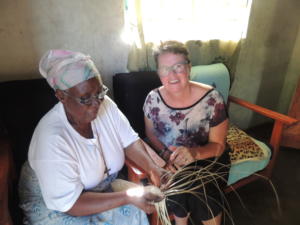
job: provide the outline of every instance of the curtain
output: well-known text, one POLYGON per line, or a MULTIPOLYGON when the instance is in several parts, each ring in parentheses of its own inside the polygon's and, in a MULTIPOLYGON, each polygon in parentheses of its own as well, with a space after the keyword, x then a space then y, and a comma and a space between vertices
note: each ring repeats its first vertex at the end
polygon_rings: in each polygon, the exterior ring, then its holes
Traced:
POLYGON ((125 28, 124 39, 131 44, 131 48, 128 59, 128 71, 142 71, 155 70, 155 63, 152 55, 154 46, 162 41, 169 40, 177 40, 185 43, 190 53, 192 65, 199 65, 223 62, 231 70, 231 74, 234 74, 235 68, 243 38, 245 37, 247 28, 251 2, 250 0, 125 0, 125 28))

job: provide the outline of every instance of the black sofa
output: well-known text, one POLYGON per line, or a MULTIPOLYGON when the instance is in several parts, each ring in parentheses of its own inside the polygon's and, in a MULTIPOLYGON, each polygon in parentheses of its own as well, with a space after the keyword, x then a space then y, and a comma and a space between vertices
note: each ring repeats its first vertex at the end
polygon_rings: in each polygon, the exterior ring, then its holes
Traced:
POLYGON ((1 168, 0 185, 2 192, 0 192, 0 224, 10 224, 9 220, 11 219, 14 224, 22 224, 22 213, 18 206, 18 202, 17 185, 21 167, 27 158, 28 147, 34 130, 37 124, 44 114, 52 108, 57 102, 54 92, 47 83, 45 79, 34 79, 32 80, 26 80, 2 82, 0 84, 1 107, 0 114, 0 155, 1 153, 0 163, 3 168, 1 168), (5 211, 8 203, 9 212, 5 211), (9 170, 9 173, 5 174, 5 170, 9 170))
POLYGON ((161 83, 156 72, 152 72, 140 72, 120 73, 116 74, 113 78, 114 102, 115 101, 119 108, 125 115, 136 132, 138 132, 140 137, 143 138, 145 137, 144 128, 144 115, 142 110, 144 101, 147 94, 153 89, 160 86, 161 83))

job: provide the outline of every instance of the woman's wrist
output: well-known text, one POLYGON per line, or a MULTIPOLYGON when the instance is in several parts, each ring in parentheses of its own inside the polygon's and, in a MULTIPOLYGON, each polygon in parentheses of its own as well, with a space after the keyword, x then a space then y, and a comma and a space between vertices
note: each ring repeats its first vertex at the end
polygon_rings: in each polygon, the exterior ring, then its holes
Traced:
POLYGON ((170 157, 171 153, 172 155, 172 151, 170 151, 166 146, 165 148, 161 149, 158 154, 159 154, 160 157, 166 161, 168 161, 170 157))
POLYGON ((191 153, 193 157, 195 160, 199 160, 204 159, 203 156, 204 156, 202 147, 195 147, 191 148, 191 153))

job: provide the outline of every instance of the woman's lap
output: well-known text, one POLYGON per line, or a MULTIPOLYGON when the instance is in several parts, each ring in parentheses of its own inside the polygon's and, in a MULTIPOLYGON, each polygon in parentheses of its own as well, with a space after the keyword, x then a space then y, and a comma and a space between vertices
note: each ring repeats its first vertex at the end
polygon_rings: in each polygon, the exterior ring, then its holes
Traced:
MULTIPOLYGON (((148 220, 146 215, 144 212, 132 205, 126 205, 106 211, 101 213, 88 216, 74 217, 62 212, 57 211, 48 209, 45 204, 42 197, 37 178, 27 162, 25 163, 22 170, 21 175, 19 186, 20 202, 21 202, 20 206, 23 210, 25 217, 24 224, 41 225, 47 224, 48 225, 100 225, 141 225, 148 224, 148 220)), ((98 188, 92 191, 101 191, 103 188, 107 190, 110 186, 109 185, 110 182, 103 182, 106 184, 98 186, 98 188)))
MULTIPOLYGON (((222 189, 226 184, 228 176, 230 162, 227 152, 216 161, 209 161, 200 160, 195 163, 189 165, 191 172, 198 170, 198 171, 202 168, 208 168, 209 174, 214 173, 214 175, 211 175, 208 179, 211 181, 196 190, 195 189, 196 195, 189 193, 175 195, 168 198, 168 206, 169 210, 173 212, 177 217, 186 217, 188 213, 191 213, 191 217, 193 221, 197 223, 200 221, 208 220, 218 215, 223 209, 223 194, 222 189)), ((197 181, 192 184, 188 185, 183 189, 189 190, 193 187, 200 185, 208 181, 204 178, 201 180, 197 179, 197 181)), ((181 180, 180 183, 187 182, 188 178, 181 180)), ((198 174, 205 175, 205 170, 204 170, 198 174)))

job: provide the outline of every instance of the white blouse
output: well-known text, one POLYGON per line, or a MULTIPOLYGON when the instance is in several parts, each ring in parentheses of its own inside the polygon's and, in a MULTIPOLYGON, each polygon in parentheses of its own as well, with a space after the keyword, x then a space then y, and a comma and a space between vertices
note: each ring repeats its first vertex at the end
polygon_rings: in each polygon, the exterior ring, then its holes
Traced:
POLYGON ((139 138, 137 134, 131 127, 128 121, 110 98, 106 96, 104 101, 101 103, 97 118, 92 123, 94 138, 88 139, 80 135, 69 123, 66 116, 63 105, 59 103, 52 108, 41 120, 36 128, 31 141, 29 149, 28 157, 31 168, 34 170, 38 178, 44 201, 49 209, 56 210, 64 212, 69 210, 77 200, 83 190, 87 190, 91 189, 101 182, 106 176, 103 155, 110 173, 114 173, 119 171, 123 167, 125 158, 124 153, 124 149, 139 138))

